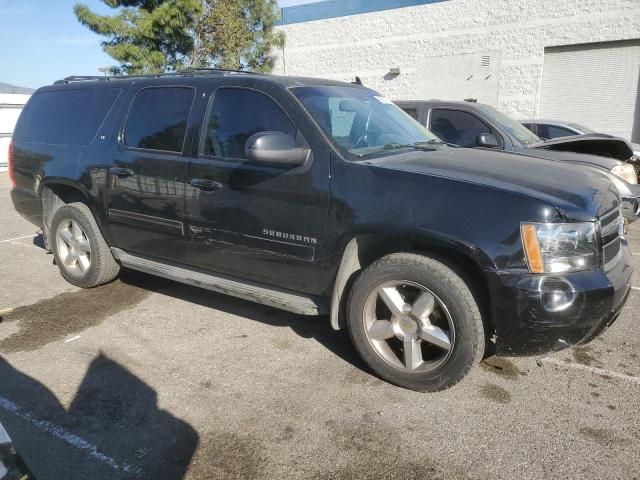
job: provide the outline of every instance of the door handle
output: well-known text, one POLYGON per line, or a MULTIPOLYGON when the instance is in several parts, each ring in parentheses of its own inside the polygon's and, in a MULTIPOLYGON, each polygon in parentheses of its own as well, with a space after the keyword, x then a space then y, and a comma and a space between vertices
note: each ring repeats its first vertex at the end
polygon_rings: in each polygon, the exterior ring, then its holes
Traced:
POLYGON ((134 173, 132 170, 122 167, 113 167, 109 169, 110 173, 120 178, 126 178, 134 175, 134 173))
POLYGON ((223 184, 212 180, 204 179, 200 179, 196 178, 191 180, 191 184, 192 186, 204 191, 215 191, 223 189, 223 184))

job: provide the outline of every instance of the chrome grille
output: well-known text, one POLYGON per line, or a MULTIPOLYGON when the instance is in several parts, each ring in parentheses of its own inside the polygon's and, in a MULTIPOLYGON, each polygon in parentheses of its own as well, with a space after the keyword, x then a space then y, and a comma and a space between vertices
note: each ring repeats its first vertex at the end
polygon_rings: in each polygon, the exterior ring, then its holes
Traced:
POLYGON ((621 210, 618 208, 607 213, 600 218, 600 231, 602 246, 603 265, 606 267, 616 260, 621 250, 621 232, 624 221, 621 210))

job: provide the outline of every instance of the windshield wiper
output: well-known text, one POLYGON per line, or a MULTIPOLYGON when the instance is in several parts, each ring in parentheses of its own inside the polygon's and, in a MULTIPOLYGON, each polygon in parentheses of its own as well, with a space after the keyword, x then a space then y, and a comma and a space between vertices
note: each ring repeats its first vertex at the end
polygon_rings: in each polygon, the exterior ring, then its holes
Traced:
POLYGON ((428 151, 433 151, 437 149, 432 148, 433 143, 428 143, 430 142, 418 142, 411 144, 401 144, 395 143, 387 144, 382 147, 383 149, 388 150, 404 148, 409 148, 428 151))
MULTIPOLYGON (((391 150, 408 148, 417 150, 426 151, 437 151, 436 145, 447 144, 438 139, 433 139, 428 141, 422 142, 416 142, 412 144, 408 144, 390 143, 380 147, 372 151, 357 155, 360 157, 362 157, 378 153, 384 150, 391 150)), ((458 147, 458 146, 452 144, 451 146, 458 147)))
POLYGON ((417 142, 413 145, 446 145, 455 148, 461 148, 460 145, 455 144, 446 142, 438 138, 435 138, 425 142, 417 142))

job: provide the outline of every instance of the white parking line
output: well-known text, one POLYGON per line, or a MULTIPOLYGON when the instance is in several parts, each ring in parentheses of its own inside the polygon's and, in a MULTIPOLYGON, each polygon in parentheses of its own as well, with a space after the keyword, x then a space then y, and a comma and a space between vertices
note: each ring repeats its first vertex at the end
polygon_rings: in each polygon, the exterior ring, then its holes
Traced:
POLYGON ((632 255, 636 256, 640 256, 640 252, 632 252, 632 255))
POLYGON ((634 290, 640 290, 640 287, 633 287, 632 285, 631 289, 634 290))
POLYGON ((119 463, 112 458, 100 452, 96 446, 76 435, 51 422, 37 418, 12 401, 0 396, 0 407, 9 413, 28 422, 37 428, 53 436, 62 440, 71 446, 80 450, 85 450, 92 457, 110 466, 115 470, 130 473, 140 473, 140 469, 124 463, 119 463))
POLYGON ((13 241, 29 238, 33 238, 37 235, 35 234, 30 234, 32 235, 27 235, 19 237, 12 238, 3 240, 0 240, 0 244, 1 243, 15 242, 13 241))
POLYGON ((570 363, 555 359, 553 358, 545 357, 540 359, 541 362, 584 371, 601 376, 606 376, 622 380, 633 384, 640 385, 640 378, 633 376, 619 373, 591 366, 570 362, 570 363))

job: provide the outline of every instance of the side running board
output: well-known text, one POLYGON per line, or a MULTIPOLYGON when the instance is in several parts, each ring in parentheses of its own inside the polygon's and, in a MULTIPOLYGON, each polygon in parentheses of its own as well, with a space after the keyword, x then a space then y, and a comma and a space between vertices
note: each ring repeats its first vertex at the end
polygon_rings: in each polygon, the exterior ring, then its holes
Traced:
POLYGON ((320 299, 300 295, 264 286, 256 283, 205 274, 151 260, 133 255, 117 248, 111 248, 112 254, 124 267, 217 292, 229 295, 303 315, 322 315, 328 313, 328 304, 320 299))

